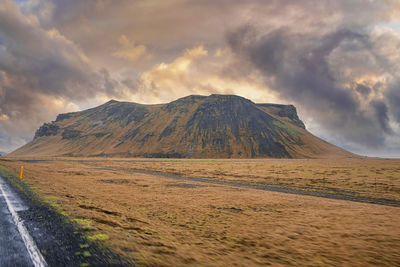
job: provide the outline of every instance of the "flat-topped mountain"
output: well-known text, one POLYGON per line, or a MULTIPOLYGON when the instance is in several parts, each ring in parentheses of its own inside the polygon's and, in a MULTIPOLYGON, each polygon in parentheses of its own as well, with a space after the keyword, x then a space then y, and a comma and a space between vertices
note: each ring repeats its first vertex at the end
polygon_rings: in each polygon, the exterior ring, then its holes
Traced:
POLYGON ((36 132, 33 140, 10 154, 12 156, 97 156, 105 154, 111 156, 136 157, 230 158, 249 158, 260 157, 283 158, 295 158, 348 157, 354 155, 311 135, 297 115, 296 108, 292 105, 264 104, 257 104, 245 98, 233 95, 215 95, 205 96, 191 95, 166 104, 146 105, 112 100, 100 106, 83 111, 63 114, 58 115, 56 121, 42 125, 36 132))

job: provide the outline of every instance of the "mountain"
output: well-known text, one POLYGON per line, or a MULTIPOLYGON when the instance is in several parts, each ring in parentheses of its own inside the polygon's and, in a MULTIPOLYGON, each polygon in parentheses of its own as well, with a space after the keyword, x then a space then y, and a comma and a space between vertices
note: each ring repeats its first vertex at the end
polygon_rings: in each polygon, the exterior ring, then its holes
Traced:
POLYGON ((205 96, 191 95, 166 104, 146 105, 112 100, 100 106, 83 111, 63 114, 58 115, 55 121, 43 124, 36 132, 33 140, 10 154, 10 156, 99 156, 104 154, 108 155, 126 157, 153 157, 218 158, 253 158, 257 157, 280 158, 306 158, 349 157, 354 155, 314 136, 307 131, 304 124, 299 118, 294 105, 262 104, 257 104, 245 98, 233 95, 215 95, 205 96))

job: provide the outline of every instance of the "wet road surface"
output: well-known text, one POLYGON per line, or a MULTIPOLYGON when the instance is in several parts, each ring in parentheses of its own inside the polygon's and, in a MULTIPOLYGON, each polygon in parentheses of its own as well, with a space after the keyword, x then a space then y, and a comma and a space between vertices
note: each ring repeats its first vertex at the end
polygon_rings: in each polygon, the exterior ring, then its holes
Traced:
POLYGON ((3 178, 0 175, 0 266, 46 266, 46 264, 35 244, 25 227, 22 221, 18 215, 18 213, 27 209, 27 208, 18 197, 5 182, 3 178))
POLYGON ((22 181, 18 178, 8 173, 0 173, 0 267, 33 267, 52 266, 56 267, 85 266, 134 266, 134 264, 130 259, 126 259, 111 251, 103 245, 100 246, 96 243, 86 239, 88 232, 74 224, 61 214, 46 203, 39 197, 22 181), (84 255, 84 251, 91 254, 90 258, 84 255), (83 243, 87 246, 84 248, 80 247, 83 243))

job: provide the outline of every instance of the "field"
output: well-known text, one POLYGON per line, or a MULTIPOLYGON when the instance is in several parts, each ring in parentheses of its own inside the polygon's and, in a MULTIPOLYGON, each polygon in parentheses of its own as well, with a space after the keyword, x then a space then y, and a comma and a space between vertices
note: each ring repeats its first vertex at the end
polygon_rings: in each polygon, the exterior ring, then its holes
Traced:
POLYGON ((87 230, 87 235, 93 239, 99 239, 117 252, 129 257, 144 266, 250 266, 263 265, 284 266, 400 266, 400 160, 360 159, 332 160, 201 160, 66 158, 44 158, 40 159, 16 159, 0 160, 1 165, 18 175, 20 166, 24 165, 24 181, 54 207, 87 230), (381 205, 302 195, 302 192, 329 194, 339 198, 350 196, 363 197, 371 202, 378 200, 390 200, 393 206, 381 205), (288 189, 300 194, 288 194, 263 190, 263 186, 288 189))

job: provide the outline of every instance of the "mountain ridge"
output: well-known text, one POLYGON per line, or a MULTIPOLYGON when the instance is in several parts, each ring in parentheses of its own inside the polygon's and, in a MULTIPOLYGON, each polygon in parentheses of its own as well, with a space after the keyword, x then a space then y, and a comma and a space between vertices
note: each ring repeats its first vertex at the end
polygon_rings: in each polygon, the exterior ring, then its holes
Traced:
POLYGON ((36 132, 33 140, 10 154, 10 156, 97 156, 105 154, 114 156, 131 157, 166 157, 189 158, 256 158, 260 157, 279 158, 350 157, 351 153, 330 144, 310 134, 298 116, 295 106, 266 103, 255 103, 248 99, 234 95, 218 95, 214 94, 209 96, 191 95, 163 104, 149 105, 111 100, 97 107, 77 112, 59 114, 54 122, 43 124, 36 132))

